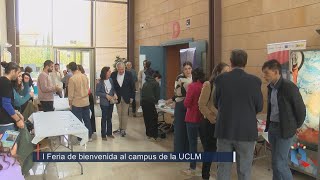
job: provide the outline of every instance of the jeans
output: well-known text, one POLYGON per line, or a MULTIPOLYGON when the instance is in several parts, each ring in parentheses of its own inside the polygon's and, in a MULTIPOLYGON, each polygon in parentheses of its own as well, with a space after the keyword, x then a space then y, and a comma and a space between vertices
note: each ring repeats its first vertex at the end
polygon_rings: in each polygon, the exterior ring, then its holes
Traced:
POLYGON ((281 136, 281 132, 279 123, 275 123, 271 122, 270 125, 268 132, 268 139, 271 145, 272 159, 273 179, 274 180, 292 180, 293 178, 292 174, 288 165, 288 157, 291 144, 292 146, 293 137, 289 138, 282 138, 281 136))
MULTIPOLYGON (((217 152, 231 152, 235 150, 236 152, 236 156, 237 170, 238 180, 250 180, 251 178, 251 171, 253 158, 255 143, 255 141, 239 141, 222 139, 218 139, 217 142, 217 152)), ((219 162, 218 165, 217 179, 220 180, 230 180, 231 178, 232 162, 219 162)))
POLYGON ((107 136, 113 135, 112 134, 112 117, 113 109, 114 105, 112 104, 108 105, 110 106, 106 106, 100 105, 102 113, 101 124, 101 134, 102 138, 105 138, 107 134, 107 136))
POLYGON ((158 138, 158 115, 156 110, 155 105, 154 103, 146 102, 147 101, 142 101, 141 104, 143 112, 144 121, 146 129, 146 135, 149 137, 158 138))
MULTIPOLYGON (((217 146, 217 140, 214 136, 215 130, 215 124, 211 124, 209 120, 205 119, 201 121, 200 126, 200 131, 199 131, 201 142, 205 153, 206 152, 216 152, 217 146)), ((210 177, 211 162, 203 162, 202 169, 202 178, 205 179, 209 179, 210 177)))
POLYGON ((181 102, 176 102, 174 114, 174 152, 188 152, 189 146, 187 132, 185 118, 186 112, 186 108, 184 107, 184 103, 183 101, 181 102))
POLYGON ((90 119, 90 115, 89 106, 82 107, 78 107, 72 106, 72 110, 71 111, 79 120, 84 122, 85 125, 89 132, 89 137, 90 139, 92 135, 92 131, 90 119))
MULTIPOLYGON (((198 132, 200 127, 200 123, 191 123, 187 122, 186 124, 187 128, 187 132, 189 144, 189 152, 193 152, 191 153, 197 152, 197 146, 198 132)), ((195 161, 190 163, 190 169, 196 169, 196 163, 195 161)))
POLYGON ((40 101, 42 109, 44 112, 54 111, 53 101, 40 101))
POLYGON ((13 124, 5 126, 0 126, 0 134, 4 134, 6 130, 16 130, 15 125, 13 124))

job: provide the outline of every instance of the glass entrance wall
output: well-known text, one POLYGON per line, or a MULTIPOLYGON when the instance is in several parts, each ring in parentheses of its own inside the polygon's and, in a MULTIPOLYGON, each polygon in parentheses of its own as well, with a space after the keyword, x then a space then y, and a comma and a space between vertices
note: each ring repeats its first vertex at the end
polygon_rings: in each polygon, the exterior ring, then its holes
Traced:
POLYGON ((91 2, 82 0, 53 0, 53 12, 52 16, 53 22, 53 46, 61 46, 82 47, 91 47, 91 2))
MULTIPOLYGON (((110 1, 100 0, 16 0, 15 11, 17 11, 16 23, 17 27, 16 33, 17 37, 16 45, 21 67, 29 66, 33 67, 34 75, 35 80, 43 67, 43 62, 48 59, 61 64, 61 69, 65 69, 68 62, 74 61, 85 66, 89 72, 99 72, 103 66, 111 66, 118 55, 122 58, 127 58, 127 0, 121 0, 110 1), (91 49, 89 54, 84 51, 77 51, 80 49, 91 49), (81 63, 79 59, 83 60, 81 63)), ((94 76, 92 78, 99 78, 94 76)))
POLYGON ((93 74, 90 72, 94 72, 94 66, 92 62, 94 58, 93 53, 94 53, 93 49, 85 49, 65 48, 55 48, 54 52, 55 56, 56 63, 59 63, 60 67, 60 70, 67 70, 66 66, 71 62, 75 62, 75 63, 83 66, 85 73, 89 80, 91 90, 92 89, 94 89, 94 80, 92 83, 92 79, 94 79, 94 73, 93 74))
POLYGON ((16 24, 18 29, 17 36, 19 40, 15 43, 18 45, 25 46, 52 46, 52 0, 17 0, 16 2, 18 3, 16 7, 18 12, 18 23, 16 24))

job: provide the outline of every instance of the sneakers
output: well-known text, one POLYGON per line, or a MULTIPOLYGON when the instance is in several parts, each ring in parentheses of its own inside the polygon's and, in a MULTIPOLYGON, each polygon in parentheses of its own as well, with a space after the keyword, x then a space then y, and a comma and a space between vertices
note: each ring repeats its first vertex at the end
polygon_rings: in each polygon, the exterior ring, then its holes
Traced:
MULTIPOLYGON (((113 134, 119 134, 123 137, 127 136, 126 135, 126 131, 122 129, 119 129, 114 131, 113 130, 113 134)), ((110 138, 114 138, 115 137, 111 135, 110 138)), ((108 135, 108 137, 109 137, 109 136, 108 135)))
POLYGON ((102 139, 103 141, 107 141, 107 138, 106 137, 102 137, 102 139))
POLYGON ((120 135, 121 133, 121 137, 125 137, 126 135, 126 131, 125 130, 121 130, 120 135))
POLYGON ((120 131, 122 130, 118 129, 114 131, 113 130, 113 134, 120 134, 122 132, 120 131))
POLYGON ((196 174, 196 170, 188 168, 189 169, 183 170, 182 169, 182 173, 188 176, 195 176, 196 174))
POLYGON ((91 138, 89 138, 89 142, 92 142, 94 140, 91 138))

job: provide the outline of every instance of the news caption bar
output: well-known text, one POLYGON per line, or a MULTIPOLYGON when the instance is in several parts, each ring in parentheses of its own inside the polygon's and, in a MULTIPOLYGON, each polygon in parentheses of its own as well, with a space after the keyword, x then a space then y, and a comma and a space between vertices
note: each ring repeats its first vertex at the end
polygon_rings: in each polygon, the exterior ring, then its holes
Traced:
POLYGON ((187 153, 165 152, 33 152, 33 161, 36 162, 195 162, 236 162, 236 152, 215 152, 193 153, 187 153))

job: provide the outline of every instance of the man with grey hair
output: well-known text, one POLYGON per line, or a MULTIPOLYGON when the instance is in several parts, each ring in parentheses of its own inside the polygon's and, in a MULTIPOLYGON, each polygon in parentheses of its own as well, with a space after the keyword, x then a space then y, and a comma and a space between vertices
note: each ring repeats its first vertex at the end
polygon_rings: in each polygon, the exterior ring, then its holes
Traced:
MULTIPOLYGON (((130 72, 131 72, 134 82, 135 86, 135 92, 136 90, 136 86, 137 86, 136 84, 138 80, 136 71, 132 68, 132 64, 129 60, 126 64, 126 70, 130 72)), ((132 109, 133 117, 136 117, 136 99, 134 96, 132 104, 132 109)))
POLYGON ((116 71, 111 74, 111 77, 114 83, 116 93, 118 97, 117 109, 118 113, 119 121, 119 128, 112 133, 116 134, 121 134, 122 138, 126 136, 127 123, 128 117, 128 112, 129 104, 132 103, 135 95, 134 81, 131 72, 125 70, 125 64, 122 62, 120 62, 116 64, 116 71))
MULTIPOLYGON (((214 104, 218 110, 218 114, 215 131, 215 135, 217 139, 217 152, 229 152, 236 151, 237 172, 239 180, 251 180, 251 169, 252 165, 255 142, 258 136, 256 114, 262 111, 263 107, 263 98, 261 90, 261 81, 258 77, 248 74, 243 70, 247 63, 247 54, 244 50, 236 49, 237 50, 232 50, 230 59, 232 70, 231 72, 223 73, 216 78, 215 85, 214 104)), ((231 176, 232 162, 220 162, 218 165, 217 179, 222 180, 230 180, 231 176)))

